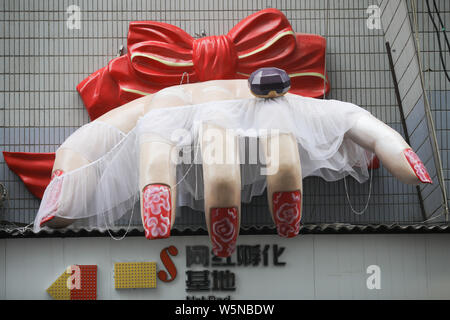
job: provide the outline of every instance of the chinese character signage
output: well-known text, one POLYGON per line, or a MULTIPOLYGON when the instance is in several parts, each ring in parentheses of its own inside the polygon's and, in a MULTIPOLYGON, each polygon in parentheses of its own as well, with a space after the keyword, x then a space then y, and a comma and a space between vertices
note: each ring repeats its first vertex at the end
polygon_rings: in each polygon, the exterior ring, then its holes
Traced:
POLYGON ((238 245, 235 254, 226 258, 217 257, 211 252, 209 247, 205 245, 186 246, 186 293, 193 294, 186 297, 188 300, 197 299, 231 299, 230 293, 234 292, 238 284, 238 280, 239 267, 249 268, 256 267, 267 267, 270 265, 277 267, 283 267, 286 263, 281 258, 285 248, 281 247, 276 244, 270 245, 269 244, 263 245, 238 245), (215 296, 215 294, 229 294, 221 297, 215 296), (199 297, 195 294, 204 294, 199 297))
MULTIPOLYGON (((238 245, 234 254, 226 258, 215 256, 209 246, 196 244, 191 245, 183 243, 184 247, 180 250, 173 245, 166 247, 159 251, 159 259, 152 259, 145 261, 116 261, 111 267, 113 287, 121 292, 121 298, 124 292, 131 289, 152 289, 147 292, 158 290, 158 297, 165 292, 176 290, 178 296, 185 294, 185 298, 189 300, 213 300, 232 299, 235 294, 239 295, 239 289, 248 286, 249 281, 243 281, 249 276, 248 269, 256 272, 264 270, 277 272, 277 268, 282 268, 286 266, 285 247, 275 244, 246 244, 238 245), (182 277, 176 276, 181 272, 182 277)), ((46 290, 53 299, 66 300, 80 300, 97 299, 97 265, 72 265, 46 290)), ((153 295, 149 293, 144 295, 149 297, 153 295)), ((263 274, 260 279, 265 279, 263 274)))

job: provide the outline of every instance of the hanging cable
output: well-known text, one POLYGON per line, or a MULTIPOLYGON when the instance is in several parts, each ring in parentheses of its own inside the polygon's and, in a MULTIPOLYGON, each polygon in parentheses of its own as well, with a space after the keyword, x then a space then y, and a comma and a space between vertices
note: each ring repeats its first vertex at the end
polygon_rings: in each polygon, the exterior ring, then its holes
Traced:
POLYGON ((136 202, 138 193, 136 193, 134 197, 133 203, 133 207, 131 211, 129 222, 126 230, 125 231, 124 235, 119 238, 117 238, 114 236, 112 234, 109 227, 107 221, 107 217, 106 219, 105 214, 103 211, 102 213, 107 231, 110 237, 114 240, 119 241, 124 239, 128 233, 130 229, 132 220, 133 219, 133 215, 136 202))
POLYGON ((433 5, 434 7, 438 18, 443 32, 444 33, 444 37, 446 41, 447 47, 447 48, 450 52, 450 44, 446 33, 446 29, 444 24, 441 18, 441 16, 436 4, 435 0, 433 0, 433 5))
POLYGON ((435 30, 439 49, 439 53, 440 59, 444 73, 448 81, 450 82, 450 77, 447 71, 446 66, 444 59, 441 41, 440 36, 440 31, 443 31, 444 37, 447 45, 447 49, 450 53, 450 44, 448 38, 446 34, 446 30, 437 7, 435 0, 433 0, 433 5, 435 9, 438 18, 441 26, 441 30, 439 30, 439 29, 433 17, 430 7, 429 0, 426 0, 427 12, 429 16, 435 30))
MULTIPOLYGON (((0 225, 0 230, 12 234, 18 233, 22 235, 26 233, 28 231, 32 231, 32 227, 34 223, 31 223, 25 226, 19 226, 17 225, 13 222, 9 222, 9 224, 7 225, 0 225)), ((6 188, 4 186, 4 189, 2 195, 3 199, 2 201, 6 204, 1 206, 0 205, 1 210, 7 211, 10 207, 10 198, 6 188)))
MULTIPOLYGON (((351 210, 354 214, 360 215, 364 213, 368 208, 368 206, 370 202, 372 192, 373 172, 374 169, 371 169, 369 184, 369 190, 366 203, 361 211, 357 211, 353 206, 351 202, 347 184, 346 177, 343 178, 344 182, 344 186, 346 195, 346 198, 351 210)), ((326 12, 325 25, 325 39, 326 47, 327 49, 328 39, 328 31, 329 17, 329 13, 328 0, 326 0, 326 4, 325 8, 326 12)), ((324 76, 323 99, 325 99, 326 91, 326 60, 327 52, 325 49, 324 62, 324 73, 323 71, 324 76)))
POLYGON ((366 203, 364 207, 361 211, 357 211, 353 206, 350 199, 348 189, 346 178, 345 176, 344 178, 344 185, 346 193, 347 201, 351 209, 354 214, 361 215, 367 210, 370 200, 372 192, 373 178, 373 173, 374 169, 372 168, 370 171, 369 190, 367 199, 366 203))
POLYGON ((186 85, 187 84, 191 83, 189 81, 189 73, 187 72, 183 72, 180 83, 180 85, 182 85, 184 80, 184 76, 186 75, 187 77, 187 81, 186 85))

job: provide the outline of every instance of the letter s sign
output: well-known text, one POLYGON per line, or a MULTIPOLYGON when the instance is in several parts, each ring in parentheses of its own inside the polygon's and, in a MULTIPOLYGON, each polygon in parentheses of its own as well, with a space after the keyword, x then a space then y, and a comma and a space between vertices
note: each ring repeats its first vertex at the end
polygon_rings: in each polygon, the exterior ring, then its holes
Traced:
POLYGON ((159 271, 158 273, 158 277, 161 281, 166 282, 170 282, 174 280, 176 278, 177 272, 176 266, 174 264, 170 256, 170 255, 175 256, 178 254, 178 249, 174 246, 169 246, 169 247, 162 249, 160 255, 161 261, 167 270, 167 272, 163 270, 159 271), (170 276, 170 279, 167 273, 168 272, 170 276))

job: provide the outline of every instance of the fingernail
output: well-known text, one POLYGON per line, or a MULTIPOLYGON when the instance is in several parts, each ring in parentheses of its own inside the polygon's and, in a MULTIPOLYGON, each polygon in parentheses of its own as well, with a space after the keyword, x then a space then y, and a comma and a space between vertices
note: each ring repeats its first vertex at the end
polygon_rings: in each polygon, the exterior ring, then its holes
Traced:
POLYGON ((409 148, 404 150, 404 154, 408 162, 413 170, 415 174, 422 183, 432 183, 431 177, 429 175, 426 168, 423 163, 417 155, 412 149, 409 148))
MULTIPOLYGON (((60 196, 61 191, 62 187, 62 180, 60 180, 53 185, 53 189, 49 192, 49 194, 44 210, 50 212, 49 214, 45 216, 41 219, 40 226, 41 226, 45 223, 51 220, 55 217, 53 213, 57 211, 58 207, 57 203, 60 196)), ((53 180, 57 177, 63 175, 64 171, 59 169, 58 169, 54 171, 53 172, 51 176, 51 181, 53 180)))
POLYGON ((298 191, 284 192, 273 192, 273 206, 274 218, 277 230, 279 236, 289 238, 298 235, 300 229, 301 213, 301 193, 297 190, 298 191))
POLYGON ((60 176, 65 172, 62 170, 58 169, 54 171, 53 172, 51 176, 51 180, 52 180, 56 177, 60 176))
POLYGON ((227 257, 231 255, 234 251, 236 246, 236 242, 238 234, 238 213, 237 208, 211 208, 210 224, 211 238, 212 239, 213 249, 212 249, 215 256, 220 257, 227 257))
POLYGON ((167 238, 170 236, 171 218, 171 209, 172 205, 170 188, 166 185, 155 184, 146 186, 143 190, 143 211, 144 221, 145 237, 148 239, 154 239, 167 238))

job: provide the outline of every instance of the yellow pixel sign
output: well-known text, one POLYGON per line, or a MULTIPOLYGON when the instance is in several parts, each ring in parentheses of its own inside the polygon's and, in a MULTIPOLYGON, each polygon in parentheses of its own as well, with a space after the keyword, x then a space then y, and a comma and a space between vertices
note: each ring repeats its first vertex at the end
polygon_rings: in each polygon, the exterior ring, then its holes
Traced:
POLYGON ((56 281, 53 282, 50 287, 46 290, 51 297, 56 300, 71 300, 71 294, 70 290, 67 286, 67 280, 70 276, 70 274, 66 272, 65 272, 59 276, 56 281))
POLYGON ((114 263, 114 271, 115 287, 116 289, 139 288, 156 288, 156 262, 128 262, 124 263, 114 263))

